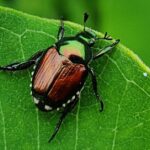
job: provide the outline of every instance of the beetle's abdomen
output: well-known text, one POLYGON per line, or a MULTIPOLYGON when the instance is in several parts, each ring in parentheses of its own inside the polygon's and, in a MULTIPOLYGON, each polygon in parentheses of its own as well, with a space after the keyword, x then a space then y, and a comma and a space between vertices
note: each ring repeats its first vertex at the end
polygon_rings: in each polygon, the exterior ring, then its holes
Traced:
POLYGON ((66 101, 78 91, 81 89, 87 75, 87 71, 84 65, 82 64, 76 64, 72 63, 69 59, 59 54, 55 48, 50 48, 46 53, 41 60, 38 65, 34 75, 33 86, 32 85, 34 92, 35 92, 39 95, 46 97, 50 102, 54 104, 54 103, 58 102, 62 103, 66 101))

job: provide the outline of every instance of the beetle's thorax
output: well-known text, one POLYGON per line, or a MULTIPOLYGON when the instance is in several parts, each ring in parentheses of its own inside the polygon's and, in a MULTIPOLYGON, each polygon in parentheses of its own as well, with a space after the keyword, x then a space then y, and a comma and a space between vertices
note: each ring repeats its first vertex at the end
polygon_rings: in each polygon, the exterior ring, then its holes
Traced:
POLYGON ((83 40, 83 39, 79 37, 78 38, 74 37, 76 38, 71 38, 60 42, 59 45, 59 46, 58 50, 61 55, 63 55, 72 61, 72 62, 77 63, 87 64, 90 60, 92 58, 92 54, 91 49, 87 43, 87 42, 83 40))
POLYGON ((59 50, 60 53, 70 59, 73 55, 74 56, 81 57, 84 61, 85 57, 85 49, 84 44, 78 41, 74 40, 68 40, 66 45, 62 45, 59 50))

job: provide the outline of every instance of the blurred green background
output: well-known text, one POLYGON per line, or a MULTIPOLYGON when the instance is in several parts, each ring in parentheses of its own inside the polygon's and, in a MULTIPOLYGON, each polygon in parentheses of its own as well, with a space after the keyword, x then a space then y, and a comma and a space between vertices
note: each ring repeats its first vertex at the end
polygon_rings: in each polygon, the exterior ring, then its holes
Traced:
POLYGON ((150 42, 149 44, 150 36, 150 0, 141 0, 143 1, 137 0, 97 0, 58 0, 0 0, 0 5, 13 8, 31 14, 36 15, 47 18, 51 18, 58 19, 62 16, 67 20, 82 24, 83 20, 82 20, 84 11, 90 13, 90 18, 87 25, 101 32, 108 32, 112 37, 116 38, 120 38, 122 43, 128 47, 141 57, 144 62, 150 67, 150 42))

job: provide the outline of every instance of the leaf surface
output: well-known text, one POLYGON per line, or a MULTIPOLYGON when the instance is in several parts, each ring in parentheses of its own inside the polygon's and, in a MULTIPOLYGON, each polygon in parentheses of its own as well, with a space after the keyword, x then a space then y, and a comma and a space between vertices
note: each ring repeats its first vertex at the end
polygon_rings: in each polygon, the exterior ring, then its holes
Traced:
MULTIPOLYGON (((105 109, 101 114, 99 111, 99 103, 97 102, 92 90, 91 80, 89 77, 82 92, 80 100, 76 109, 67 116, 63 123, 59 132, 54 140, 49 145, 48 140, 54 129, 60 114, 56 112, 46 113, 38 111, 34 106, 29 87, 32 69, 13 73, 0 72, 0 149, 9 150, 9 149, 40 150, 52 149, 57 150, 79 150, 83 149, 88 150, 133 150, 150 149, 150 69, 131 51, 120 44, 110 53, 105 55, 100 59, 92 62, 91 65, 94 69, 96 73, 98 82, 98 88, 105 105, 105 109)), ((0 65, 5 65, 13 62, 26 60, 37 51, 45 49, 55 43, 59 26, 59 22, 55 20, 41 19, 41 18, 25 14, 8 8, 0 7, 0 65)), ((82 27, 76 24, 69 22, 65 22, 65 36, 71 36, 82 30, 82 27)), ((98 49, 110 44, 110 42, 100 41, 93 50, 98 49)), ((102 33, 97 33, 98 36, 102 37, 102 33)))

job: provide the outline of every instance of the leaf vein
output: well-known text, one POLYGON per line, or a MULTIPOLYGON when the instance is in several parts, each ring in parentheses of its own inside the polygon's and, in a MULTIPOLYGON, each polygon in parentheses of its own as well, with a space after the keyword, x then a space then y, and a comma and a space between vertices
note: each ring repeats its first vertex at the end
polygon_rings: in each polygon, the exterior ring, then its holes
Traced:
POLYGON ((126 85, 123 93, 120 101, 118 105, 118 109, 116 118, 115 127, 113 130, 114 131, 114 135, 113 139, 112 146, 111 150, 114 150, 116 141, 117 134, 118 130, 118 126, 120 113, 121 107, 121 103, 126 92, 128 86, 128 82, 126 85))
POLYGON ((21 37, 26 33, 28 32, 39 33, 47 36, 55 40, 56 41, 57 40, 55 36, 49 34, 43 31, 39 31, 31 29, 27 29, 22 33, 20 35, 21 37))
POLYGON ((6 28, 2 27, 0 27, 0 29, 1 29, 14 35, 18 37, 22 37, 25 33, 30 32, 39 33, 47 36, 55 40, 56 41, 57 40, 55 36, 49 34, 43 31, 39 31, 30 29, 26 29, 25 31, 20 34, 14 32, 6 28))
POLYGON ((129 80, 122 71, 115 60, 114 60, 108 55, 107 54, 108 59, 114 64, 115 64, 118 69, 123 77, 126 81, 131 83, 135 85, 141 90, 149 97, 150 97, 150 94, 146 91, 145 90, 144 88, 143 88, 139 85, 133 80, 129 80))
POLYGON ((77 108, 76 121, 76 127, 75 140, 75 148, 73 149, 77 150, 78 140, 78 131, 79 133, 78 127, 79 117, 80 103, 80 99, 79 101, 78 108, 77 108))
POLYGON ((7 145, 6 136, 6 132, 5 128, 6 130, 5 125, 5 118, 4 113, 2 108, 2 104, 0 100, 0 108, 2 117, 3 129, 3 135, 4 145, 4 147, 5 145, 4 150, 7 150, 7 145))
POLYGON ((20 37, 20 35, 6 28, 2 27, 0 27, 0 29, 10 33, 14 35, 15 36, 20 37))
MULTIPOLYGON (((39 135, 39 120, 38 111, 35 109, 37 117, 37 149, 39 150, 40 146, 39 135)), ((19 40, 21 48, 21 49, 23 60, 25 60, 25 57, 23 48, 21 40, 21 35, 19 39, 19 40)), ((30 80, 31 76, 29 71, 28 69, 28 74, 30 80)))

